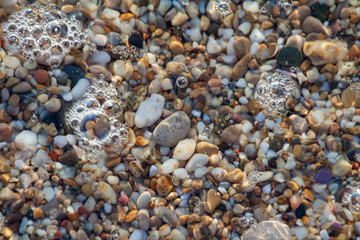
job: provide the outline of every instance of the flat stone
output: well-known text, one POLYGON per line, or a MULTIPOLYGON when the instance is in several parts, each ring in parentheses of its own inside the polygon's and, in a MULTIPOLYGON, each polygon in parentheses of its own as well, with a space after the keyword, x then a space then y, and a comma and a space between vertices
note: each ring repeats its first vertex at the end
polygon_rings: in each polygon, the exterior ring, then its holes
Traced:
POLYGON ((317 40, 315 41, 305 42, 304 45, 303 51, 305 55, 305 56, 309 57, 313 65, 324 65, 328 63, 336 63, 339 61, 343 60, 347 55, 348 51, 347 47, 347 43, 341 41, 331 40, 332 41, 326 40, 317 40))
POLYGON ((11 125, 4 123, 0 123, 0 142, 5 141, 11 137, 12 133, 12 129, 11 125))
POLYGON ((21 82, 12 87, 12 91, 15 93, 24 93, 28 92, 32 89, 31 85, 27 82, 21 82))
POLYGON ((186 160, 190 158, 194 152, 195 150, 196 142, 192 139, 183 139, 185 140, 181 140, 176 146, 174 150, 173 158, 177 159, 178 160, 186 160))
POLYGON ((214 189, 210 189, 207 194, 206 211, 206 212, 211 213, 221 204, 221 194, 215 191, 217 190, 214 189))
POLYGON ((285 224, 275 220, 271 220, 267 221, 262 221, 256 224, 256 228, 252 227, 250 228, 246 231, 245 232, 243 236, 245 240, 264 240, 273 239, 286 240, 290 240, 292 239, 289 227, 285 224))
POLYGON ((212 154, 217 154, 219 151, 219 147, 214 144, 204 141, 203 142, 199 142, 196 146, 196 152, 199 153, 205 154, 209 156, 214 155, 212 154))
POLYGON ((244 37, 238 37, 233 43, 233 47, 235 51, 236 55, 239 59, 241 59, 247 54, 250 52, 250 42, 248 38, 244 37))
POLYGON ((137 201, 137 205, 138 209, 147 208, 151 200, 151 194, 147 191, 146 191, 141 194, 140 195, 137 201))
POLYGON ((247 53, 241 60, 236 63, 232 71, 232 72, 231 76, 232 80, 237 80, 245 75, 245 74, 248 70, 248 64, 251 60, 252 58, 250 53, 247 53))
POLYGON ((348 87, 342 92, 341 96, 341 100, 345 108, 356 107, 354 108, 359 108, 360 106, 360 83, 354 83, 348 87))
POLYGON ((204 154, 194 154, 191 158, 187 163, 185 167, 185 168, 188 172, 192 172, 201 167, 206 165, 207 164, 209 160, 209 156, 204 154))
POLYGON ((171 147, 175 146, 179 141, 185 138, 188 134, 190 127, 190 119, 186 113, 182 111, 174 113, 159 123, 159 125, 154 129, 153 136, 156 143, 164 146, 171 147))
POLYGON ((165 104, 165 99, 162 95, 156 94, 152 94, 151 97, 141 103, 137 111, 136 110, 135 121, 135 125, 139 128, 147 127, 150 126, 156 122, 161 116, 161 114, 165 104))

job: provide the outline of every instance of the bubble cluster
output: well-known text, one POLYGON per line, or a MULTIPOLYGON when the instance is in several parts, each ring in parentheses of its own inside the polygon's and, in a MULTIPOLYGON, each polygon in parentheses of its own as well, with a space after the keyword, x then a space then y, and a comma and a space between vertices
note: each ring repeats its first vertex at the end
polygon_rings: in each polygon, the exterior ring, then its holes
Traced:
POLYGON ((48 4, 46 6, 36 3, 29 5, 20 7, 19 11, 11 14, 6 21, 1 23, 2 35, 4 42, 4 48, 13 53, 17 53, 21 54, 30 60, 34 60, 39 63, 56 68, 59 67, 64 57, 69 53, 71 49, 79 49, 87 40, 87 35, 83 30, 83 24, 73 16, 67 15, 57 9, 55 5, 48 4))
POLYGON ((216 11, 220 13, 223 17, 225 17, 229 15, 233 12, 231 9, 231 0, 216 0, 215 3, 215 7, 216 11))
POLYGON ((355 187, 351 189, 349 189, 349 191, 344 192, 344 194, 342 200, 342 204, 347 205, 348 205, 350 211, 354 213, 359 214, 360 212, 360 189, 359 187, 355 187))
POLYGON ((293 97, 295 97, 297 86, 296 82, 288 75, 286 75, 283 73, 277 73, 277 72, 267 76, 259 81, 256 87, 255 97, 261 108, 271 111, 277 111, 282 110, 285 108, 287 100, 293 97))
POLYGON ((243 228, 244 227, 250 227, 252 225, 257 223, 257 222, 252 213, 245 213, 245 215, 240 218, 240 220, 243 228))
POLYGON ((80 145, 85 151, 90 162, 97 162, 99 158, 104 157, 104 147, 111 144, 114 148, 114 153, 119 154, 123 147, 123 143, 127 140, 129 132, 128 132, 126 124, 121 123, 118 119, 123 112, 123 107, 117 91, 113 85, 106 82, 101 79, 95 79, 92 85, 85 94, 83 98, 75 102, 71 108, 65 113, 65 118, 67 122, 74 131, 74 132, 80 139, 80 145), (100 134, 88 135, 86 129, 86 124, 89 120, 94 122, 101 121, 103 126, 103 130, 100 134))
POLYGON ((112 53, 121 59, 127 60, 128 59, 133 60, 131 61, 137 60, 139 59, 139 55, 140 55, 136 46, 133 45, 129 46, 124 45, 120 45, 118 46, 112 47, 112 53))
POLYGON ((275 1, 273 0, 271 1, 266 1, 262 7, 260 9, 262 13, 266 14, 272 10, 272 9, 275 5, 279 6, 279 8, 286 11, 291 10, 293 5, 292 0, 279 0, 275 1))

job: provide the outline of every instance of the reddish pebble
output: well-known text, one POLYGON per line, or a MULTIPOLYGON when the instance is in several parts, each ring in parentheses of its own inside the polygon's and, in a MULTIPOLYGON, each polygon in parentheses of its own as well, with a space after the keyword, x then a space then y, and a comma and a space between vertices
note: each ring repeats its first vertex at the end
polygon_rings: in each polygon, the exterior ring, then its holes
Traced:
POLYGON ((129 200, 129 199, 126 193, 122 191, 121 194, 121 195, 118 201, 123 205, 124 205, 124 206, 128 204, 129 200))
POLYGON ((35 71, 34 76, 35 78, 38 83, 43 84, 47 82, 49 78, 49 75, 47 71, 43 69, 39 69, 35 71))
POLYGON ((257 186, 255 186, 254 191, 254 193, 256 197, 260 197, 262 192, 261 188, 257 186))
POLYGON ((52 161, 56 162, 57 160, 57 154, 53 151, 48 151, 48 155, 52 160, 52 161))
POLYGON ((87 214, 85 215, 90 215, 90 212, 85 208, 87 207, 81 206, 78 208, 78 212, 80 215, 87 214))
POLYGON ((214 79, 210 79, 208 82, 209 87, 221 86, 221 81, 222 80, 218 79, 212 78, 214 79))

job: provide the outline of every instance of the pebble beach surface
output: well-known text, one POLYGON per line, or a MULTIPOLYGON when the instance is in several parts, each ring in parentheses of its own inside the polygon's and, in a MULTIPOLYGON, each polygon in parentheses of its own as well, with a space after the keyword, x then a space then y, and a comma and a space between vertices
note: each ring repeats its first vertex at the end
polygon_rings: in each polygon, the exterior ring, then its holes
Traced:
POLYGON ((360 2, 356 0, 273 0, 267 1, 229 0, 0 0, 1 47, 0 52, 0 239, 64 239, 91 240, 112 239, 131 240, 164 239, 185 240, 232 239, 329 240, 360 239, 360 193, 359 174, 360 152, 360 94, 359 71, 360 2))

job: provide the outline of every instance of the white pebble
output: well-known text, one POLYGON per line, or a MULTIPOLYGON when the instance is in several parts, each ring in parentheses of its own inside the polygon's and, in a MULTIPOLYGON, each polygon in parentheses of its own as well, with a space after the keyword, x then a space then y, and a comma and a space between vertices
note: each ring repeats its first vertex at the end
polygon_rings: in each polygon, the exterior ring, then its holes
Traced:
POLYGON ((89 86, 90 88, 90 83, 87 79, 83 78, 79 80, 76 85, 72 88, 71 93, 73 100, 77 100, 81 98, 84 94, 86 91, 89 86))
POLYGON ((260 43, 264 41, 265 40, 265 36, 264 36, 263 32, 256 28, 255 28, 250 35, 250 38, 251 42, 255 42, 260 43))
POLYGON ((33 132, 29 130, 22 130, 15 138, 15 144, 21 148, 25 147, 26 150, 29 146, 33 146, 37 145, 37 137, 36 133, 33 132))
POLYGON ((158 120, 161 116, 161 114, 165 104, 165 99, 162 95, 156 94, 152 94, 151 97, 141 103, 137 111, 136 110, 135 121, 135 125, 139 128, 141 128, 150 126, 158 120))
POLYGON ((171 173, 177 169, 179 165, 179 161, 176 159, 169 159, 165 161, 162 165, 160 170, 161 174, 167 174, 171 173))
POLYGON ((185 140, 181 140, 176 146, 174 150, 173 158, 180 160, 186 160, 190 158, 194 152, 195 150, 196 142, 192 139, 183 139, 185 140))
POLYGON ((205 154, 194 154, 191 158, 187 163, 185 167, 188 172, 192 172, 196 170, 196 169, 201 167, 207 164, 209 160, 209 156, 205 154))
POLYGON ((211 54, 215 54, 220 53, 222 49, 220 45, 213 37, 209 37, 209 38, 206 49, 207 49, 207 51, 211 54))
POLYGON ((68 142, 67 143, 67 138, 63 135, 58 135, 54 137, 54 144, 58 145, 57 146, 57 147, 62 148, 66 146, 68 142))
POLYGON ((52 200, 55 196, 55 192, 53 188, 51 187, 46 187, 42 189, 43 195, 44 193, 45 198, 48 202, 52 200))
POLYGON ((176 169, 173 173, 173 175, 179 179, 184 179, 188 177, 188 174, 185 168, 180 168, 176 169))

